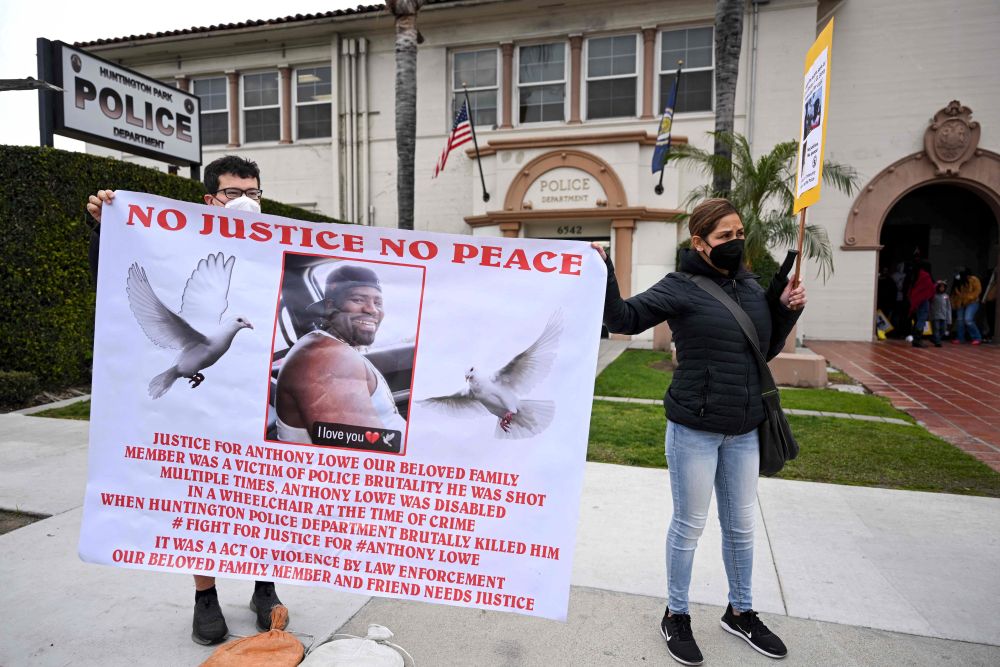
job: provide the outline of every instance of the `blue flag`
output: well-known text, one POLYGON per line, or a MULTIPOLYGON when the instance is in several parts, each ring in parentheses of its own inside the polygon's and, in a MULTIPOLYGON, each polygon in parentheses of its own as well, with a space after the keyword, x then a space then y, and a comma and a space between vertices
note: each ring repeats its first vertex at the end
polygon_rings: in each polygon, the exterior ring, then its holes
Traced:
POLYGON ((663 169, 670 148, 672 123, 681 73, 681 67, 678 67, 668 101, 661 119, 652 161, 652 173, 657 173, 663 169))

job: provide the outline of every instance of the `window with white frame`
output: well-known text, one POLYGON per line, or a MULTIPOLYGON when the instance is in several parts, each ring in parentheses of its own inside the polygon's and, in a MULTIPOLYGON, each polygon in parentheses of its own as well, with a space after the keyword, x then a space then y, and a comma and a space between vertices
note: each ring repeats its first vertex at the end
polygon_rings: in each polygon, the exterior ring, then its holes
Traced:
POLYGON ((203 79, 197 79, 193 81, 193 93, 200 98, 200 120, 201 136, 203 145, 229 144, 228 101, 227 78, 223 76, 203 79))
POLYGON ((677 113, 713 110, 714 96, 713 88, 714 76, 714 44, 712 27, 702 27, 662 31, 661 36, 659 79, 659 112, 665 108, 675 79, 678 59, 684 61, 675 109, 677 113))
POLYGON ((320 67, 300 68, 296 69, 295 76, 296 114, 296 135, 298 139, 323 138, 332 136, 332 87, 330 66, 318 66, 320 67))
POLYGON ((455 116, 465 98, 463 87, 468 91, 470 106, 471 120, 476 127, 493 128, 497 123, 498 95, 498 63, 497 48, 481 50, 457 52, 453 54, 452 99, 450 122, 455 116))
POLYGON ((630 35, 593 38, 587 40, 587 70, 586 115, 587 119, 594 119, 635 116, 637 112, 637 35, 630 35))
POLYGON ((561 121, 565 119, 566 57, 565 43, 560 42, 518 47, 518 78, 519 122, 524 123, 551 121, 561 121))
POLYGON ((243 93, 244 139, 246 143, 270 141, 277 141, 280 137, 280 115, 278 71, 270 71, 243 75, 243 93))

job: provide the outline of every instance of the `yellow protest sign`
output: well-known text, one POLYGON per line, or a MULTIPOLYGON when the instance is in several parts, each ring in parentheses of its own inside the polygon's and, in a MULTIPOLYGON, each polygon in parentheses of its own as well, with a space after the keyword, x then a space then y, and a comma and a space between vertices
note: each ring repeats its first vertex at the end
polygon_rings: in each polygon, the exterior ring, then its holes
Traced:
POLYGON ((829 98, 830 64, 834 22, 832 18, 810 48, 805 59, 801 121, 794 208, 795 213, 817 202, 820 198, 829 98))

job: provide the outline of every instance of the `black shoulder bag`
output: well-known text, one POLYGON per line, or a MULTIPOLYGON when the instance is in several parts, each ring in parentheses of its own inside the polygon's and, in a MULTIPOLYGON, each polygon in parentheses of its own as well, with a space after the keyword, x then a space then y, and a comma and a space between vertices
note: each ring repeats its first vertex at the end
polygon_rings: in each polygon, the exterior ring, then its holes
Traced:
POLYGON ((715 298, 730 311, 740 326, 756 359, 762 388, 762 400, 766 418, 758 428, 760 456, 759 469, 761 475, 773 476, 783 468, 785 462, 796 458, 799 448, 780 405, 780 396, 765 358, 759 349, 756 328, 746 312, 715 282, 707 277, 687 273, 686 275, 700 288, 715 298))

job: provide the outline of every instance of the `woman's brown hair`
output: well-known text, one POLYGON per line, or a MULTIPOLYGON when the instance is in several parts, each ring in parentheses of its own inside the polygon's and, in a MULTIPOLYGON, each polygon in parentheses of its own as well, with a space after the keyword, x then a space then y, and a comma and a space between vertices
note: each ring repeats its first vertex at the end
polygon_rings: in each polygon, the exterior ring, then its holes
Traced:
POLYGON ((714 230, 721 219, 726 216, 738 212, 731 202, 724 198, 710 198, 703 201, 696 206, 689 217, 688 225, 690 235, 706 239, 714 230))

